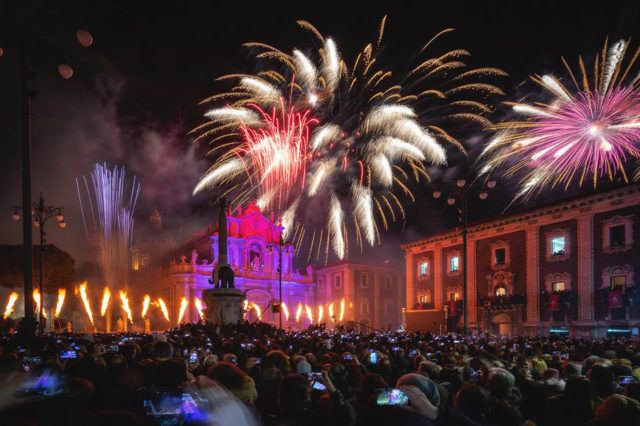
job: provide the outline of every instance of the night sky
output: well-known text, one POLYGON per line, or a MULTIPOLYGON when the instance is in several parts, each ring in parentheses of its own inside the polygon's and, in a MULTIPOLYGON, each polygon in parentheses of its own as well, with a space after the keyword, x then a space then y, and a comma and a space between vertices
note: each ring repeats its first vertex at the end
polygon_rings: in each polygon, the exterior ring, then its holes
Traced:
MULTIPOLYGON (((363 2, 250 2, 113 0, 73 2, 67 1, 36 1, 33 30, 54 36, 65 48, 65 54, 75 70, 74 78, 65 82, 54 72, 59 55, 46 44, 35 50, 34 61, 39 69, 33 85, 38 94, 33 101, 33 198, 42 191, 49 205, 64 206, 68 224, 67 230, 51 229, 49 239, 82 263, 85 240, 73 178, 89 172, 96 161, 122 165, 141 179, 143 188, 137 220, 144 221, 153 207, 158 205, 170 230, 180 239, 212 222, 213 210, 204 199, 192 200, 190 193, 197 179, 207 167, 201 148, 192 144, 186 132, 200 122, 203 110, 196 103, 221 89, 214 77, 231 72, 251 71, 253 65, 241 43, 248 41, 263 41, 289 52, 296 46, 308 46, 311 38, 296 26, 296 19, 310 20, 323 34, 333 36, 348 63, 366 42, 375 39, 381 17, 388 14, 385 36, 386 59, 403 61, 417 51, 432 35, 449 26, 457 30, 440 41, 439 50, 462 48, 471 51, 470 65, 500 67, 511 75, 499 83, 507 93, 505 100, 523 96, 529 74, 553 72, 562 77, 561 54, 572 61, 581 53, 588 57, 601 48, 607 34, 611 40, 632 37, 632 43, 639 42, 640 2, 604 2, 596 7, 582 1, 497 2, 425 1, 363 2), (87 50, 75 44, 74 33, 79 26, 91 30, 96 42, 87 50)), ((22 229, 11 220, 12 207, 21 203, 19 82, 14 43, 21 27, 21 2, 0 1, 0 45, 5 50, 0 60, 0 176, 4 183, 0 199, 0 243, 20 243, 22 229)), ((376 256, 399 256, 397 244, 456 224, 449 208, 431 199, 432 187, 426 186, 416 192, 420 202, 407 219, 382 236, 385 250, 376 250, 376 256)), ((495 202, 486 203, 471 214, 472 221, 504 211, 513 191, 513 184, 499 181, 498 190, 490 195, 495 202)), ((573 194, 553 194, 537 201, 547 203, 573 194)), ((451 173, 440 176, 435 185, 456 178, 451 173)), ((526 206, 512 207, 510 211, 536 205, 535 201, 526 206)))

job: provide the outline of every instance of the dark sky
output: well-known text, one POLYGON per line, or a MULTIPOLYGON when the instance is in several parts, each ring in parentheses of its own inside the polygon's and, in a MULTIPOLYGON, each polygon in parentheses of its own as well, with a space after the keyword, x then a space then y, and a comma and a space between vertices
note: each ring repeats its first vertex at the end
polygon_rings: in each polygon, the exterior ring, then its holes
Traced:
MULTIPOLYGON (((242 42, 261 40, 286 50, 309 44, 309 37, 296 26, 296 19, 309 19, 323 34, 333 36, 346 59, 353 60, 353 52, 375 38, 381 17, 387 14, 386 57, 401 63, 441 29, 453 26, 457 31, 441 41, 441 49, 459 47, 472 51, 471 64, 501 67, 511 75, 501 83, 508 95, 520 95, 514 88, 532 73, 561 72, 560 55, 571 59, 600 49, 607 34, 613 40, 623 37, 638 40, 637 26, 640 21, 640 2, 605 2, 592 7, 585 1, 497 1, 291 2, 251 2, 110 0, 106 1, 43 1, 35 4, 34 31, 51 34, 60 41, 75 72, 73 80, 63 81, 54 73, 58 54, 47 45, 36 49, 33 57, 39 71, 33 85, 38 92, 33 102, 33 197, 42 191, 50 204, 64 206, 69 225, 66 230, 51 229, 50 240, 83 261, 84 237, 73 178, 87 172, 97 160, 122 165, 140 177, 143 187, 138 220, 143 220, 155 204, 160 208, 169 227, 184 236, 211 221, 212 211, 190 197, 191 188, 206 166, 197 147, 191 145, 186 132, 200 121, 202 110, 196 102, 220 89, 213 80, 219 74, 252 69, 242 42), (87 50, 74 45, 73 34, 80 25, 93 32, 96 44, 87 50)), ((20 142, 19 85, 15 46, 16 29, 20 29, 20 2, 1 1, 0 6, 0 45, 5 50, 0 60, 0 176, 5 184, 1 193, 0 242, 20 243, 20 227, 10 220, 11 207, 20 204, 20 142)), ((382 237, 386 247, 397 255, 397 243, 455 224, 448 209, 430 199, 431 188, 425 188, 417 194, 421 201, 407 220, 382 237)), ((513 184, 501 183, 492 203, 472 214, 472 220, 503 211, 513 184)))

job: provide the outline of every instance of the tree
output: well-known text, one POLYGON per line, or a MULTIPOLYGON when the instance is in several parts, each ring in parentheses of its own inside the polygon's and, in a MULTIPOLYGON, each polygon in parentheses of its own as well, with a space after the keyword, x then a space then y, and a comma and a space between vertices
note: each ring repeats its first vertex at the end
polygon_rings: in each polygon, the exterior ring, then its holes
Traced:
MULTIPOLYGON (((75 261, 69 254, 53 245, 45 245, 44 249, 45 253, 44 276, 44 288, 45 292, 55 292, 59 288, 65 288, 70 289, 75 282, 75 261)), ((4 287, 13 288, 18 288, 23 287, 23 275, 22 266, 23 258, 21 245, 0 245, 0 285, 4 287)), ((38 288, 40 277, 39 263, 40 255, 40 246, 36 245, 33 249, 34 268, 33 271, 34 288, 38 288)))

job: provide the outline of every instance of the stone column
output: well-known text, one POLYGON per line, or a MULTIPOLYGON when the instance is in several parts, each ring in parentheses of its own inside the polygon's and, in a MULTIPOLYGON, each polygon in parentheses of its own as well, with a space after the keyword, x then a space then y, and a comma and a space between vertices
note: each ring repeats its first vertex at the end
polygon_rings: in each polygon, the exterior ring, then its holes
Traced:
POLYGON ((526 311, 527 313, 525 326, 531 328, 532 334, 537 334, 540 324, 540 302, 539 298, 540 294, 539 259, 539 227, 536 225, 526 229, 526 248, 525 252, 526 256, 526 311))
POLYGON ((594 319, 594 311, 593 307, 594 293, 593 249, 594 244, 593 235, 593 214, 584 214, 577 217, 577 250, 578 274, 577 279, 578 301, 578 320, 585 325, 589 325, 594 319))
POLYGON ((432 268, 434 276, 434 281, 433 301, 435 309, 442 309, 443 305, 443 275, 442 252, 442 247, 436 247, 433 252, 433 266, 432 268))
MULTIPOLYGON (((474 329, 478 327, 477 320, 477 296, 476 273, 476 242, 474 237, 468 233, 467 252, 465 255, 467 256, 468 280, 467 284, 468 286, 467 292, 468 300, 467 306, 468 322, 470 330, 474 329)), ((467 272, 463 270, 463 274, 467 272)))
POLYGON ((406 263, 405 289, 406 293, 406 306, 408 310, 414 309, 415 303, 415 297, 413 285, 414 283, 414 273, 413 271, 414 255, 411 251, 407 251, 405 255, 406 263))

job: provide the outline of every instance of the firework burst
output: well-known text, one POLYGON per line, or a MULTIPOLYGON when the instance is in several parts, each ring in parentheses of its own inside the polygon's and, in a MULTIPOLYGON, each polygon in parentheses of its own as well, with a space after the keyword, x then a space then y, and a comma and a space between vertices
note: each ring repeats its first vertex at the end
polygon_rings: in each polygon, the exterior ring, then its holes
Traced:
POLYGON ((575 74, 567 62, 563 61, 573 86, 566 87, 559 79, 551 75, 536 76, 532 79, 553 96, 549 103, 510 103, 514 113, 524 116, 523 120, 506 122, 495 126, 501 130, 485 147, 481 155, 485 158, 481 172, 486 173, 498 168, 504 168, 506 176, 510 177, 522 172, 521 188, 515 197, 526 199, 548 187, 563 186, 567 189, 575 181, 581 186, 585 181, 591 181, 595 189, 600 178, 605 177, 613 181, 619 174, 626 182, 628 178, 625 168, 628 159, 640 159, 640 92, 638 85, 640 74, 628 79, 640 52, 638 48, 628 62, 624 60, 628 44, 621 40, 609 47, 605 44, 601 54, 596 55, 593 73, 588 72, 582 57, 578 59, 579 73, 575 74))
POLYGON ((470 53, 460 48, 436 56, 428 57, 424 54, 437 38, 451 30, 442 31, 424 46, 417 57, 417 65, 393 77, 392 72, 380 65, 385 18, 382 22, 376 42, 366 44, 349 66, 343 58, 335 41, 325 37, 307 21, 299 21, 299 25, 313 36, 318 50, 295 49, 289 54, 264 43, 246 43, 260 65, 260 72, 254 74, 233 74, 219 78, 237 82, 231 90, 206 99, 201 103, 211 107, 205 115, 209 120, 192 131, 197 140, 208 142, 214 163, 196 186, 193 194, 209 189, 232 196, 232 205, 240 205, 249 200, 256 200, 260 208, 281 217, 285 235, 299 248, 306 244, 308 248, 307 262, 314 253, 317 260, 324 253, 326 262, 330 245, 338 259, 347 256, 350 235, 361 249, 364 243, 374 245, 379 239, 379 222, 387 228, 388 218, 403 217, 402 197, 413 199, 408 180, 429 180, 427 165, 446 165, 446 145, 452 145, 464 152, 464 146, 446 130, 450 124, 471 123, 485 127, 493 125, 485 116, 491 109, 484 103, 489 96, 503 94, 497 86, 477 81, 486 77, 506 75, 503 71, 493 68, 467 69, 463 59, 470 53))

